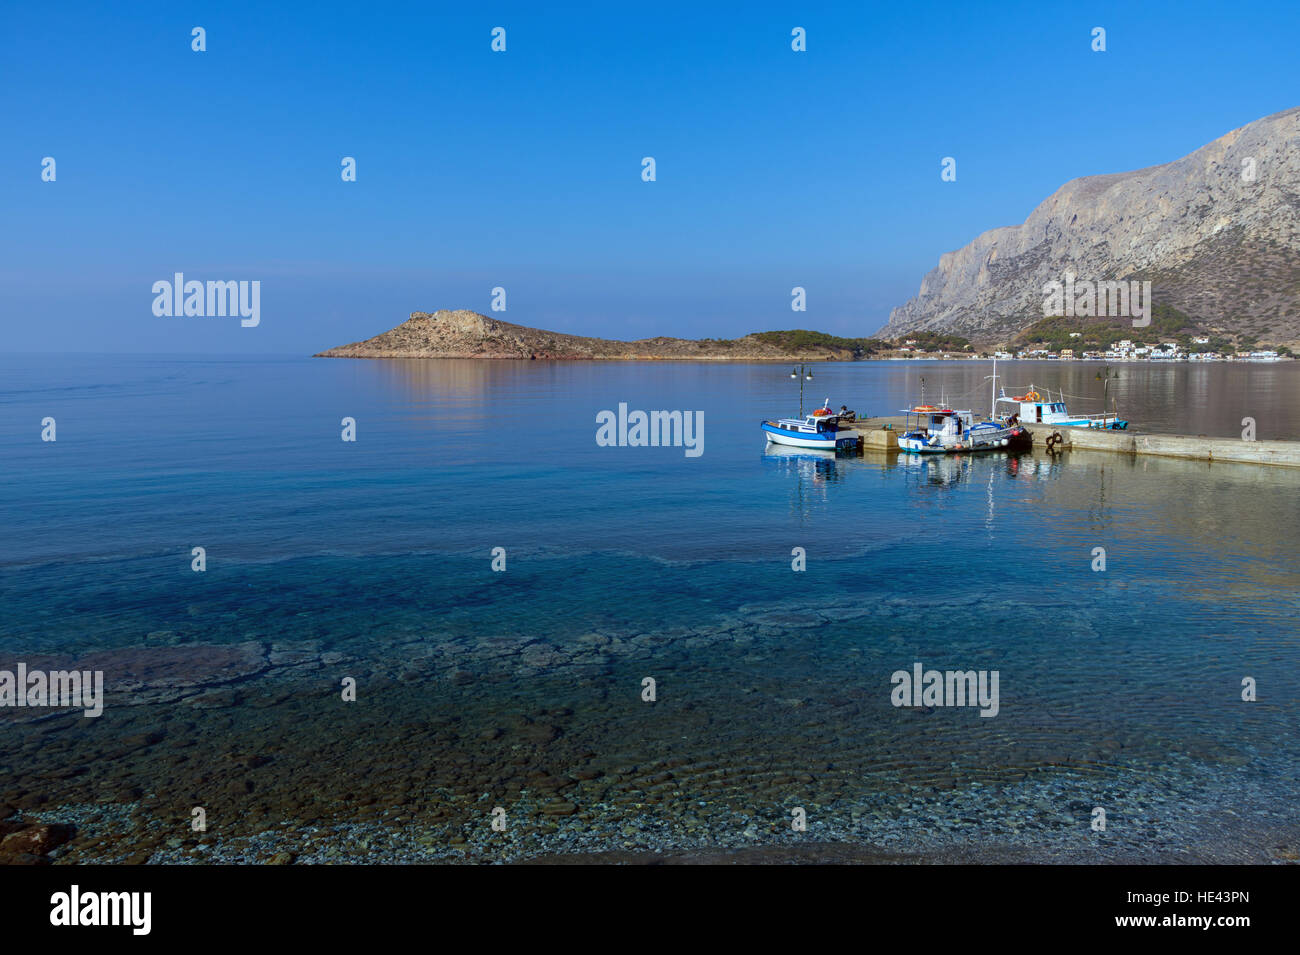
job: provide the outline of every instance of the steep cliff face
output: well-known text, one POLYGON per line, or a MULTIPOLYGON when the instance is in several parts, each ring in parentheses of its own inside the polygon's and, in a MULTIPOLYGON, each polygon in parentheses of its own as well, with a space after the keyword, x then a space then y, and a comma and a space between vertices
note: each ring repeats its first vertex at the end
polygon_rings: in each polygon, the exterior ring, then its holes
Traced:
POLYGON ((434 313, 414 312, 406 322, 374 338, 321 352, 317 357, 368 358, 471 358, 496 359, 631 360, 852 360, 857 357, 851 348, 831 346, 784 347, 751 335, 731 340, 692 340, 662 337, 629 342, 570 335, 508 323, 468 310, 440 310, 434 313))
POLYGON ((1300 110, 1299 106, 1259 120, 1229 133, 1176 162, 1131 172, 1085 177, 1068 182, 1034 210, 1023 225, 991 229, 966 246, 942 256, 938 266, 924 277, 919 294, 893 311, 881 335, 893 337, 920 330, 952 331, 985 341, 1007 336, 1043 317, 1044 286, 1070 272, 1081 281, 1150 280, 1154 302, 1176 307, 1198 321, 1203 328, 1230 334, 1248 334, 1278 342, 1300 338, 1300 110))

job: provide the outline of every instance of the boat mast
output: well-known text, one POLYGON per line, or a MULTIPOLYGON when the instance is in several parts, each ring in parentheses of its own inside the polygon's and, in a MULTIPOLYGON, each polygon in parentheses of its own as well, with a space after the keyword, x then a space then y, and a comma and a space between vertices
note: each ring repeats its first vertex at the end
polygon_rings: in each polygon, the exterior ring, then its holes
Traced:
POLYGON ((993 370, 993 374, 985 378, 991 380, 991 390, 990 419, 996 419, 996 382, 998 377, 997 372, 997 360, 995 351, 993 370))
POLYGON ((993 373, 991 377, 991 393, 990 416, 992 420, 996 415, 996 391, 997 369, 997 356, 995 350, 993 369, 993 373))

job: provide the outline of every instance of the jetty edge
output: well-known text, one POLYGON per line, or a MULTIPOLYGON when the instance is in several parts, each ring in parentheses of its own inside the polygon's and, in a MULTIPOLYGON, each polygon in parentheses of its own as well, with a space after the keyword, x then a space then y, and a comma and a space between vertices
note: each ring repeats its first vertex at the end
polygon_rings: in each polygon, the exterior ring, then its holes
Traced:
POLYGON ((1057 447, 1072 450, 1107 451, 1130 454, 1221 462, 1250 463, 1286 467, 1300 467, 1300 441, 1274 440, 1251 440, 1200 435, 1165 434, 1063 427, 1056 429, 1032 426, 1035 447, 1046 446, 1047 440, 1059 434, 1060 440, 1053 442, 1057 447))
MULTIPOLYGON (((1078 427, 1054 427, 1040 423, 1026 422, 1034 449, 1058 453, 1063 450, 1102 451, 1139 456, 1144 455, 1215 462, 1259 464, 1280 467, 1300 468, 1300 441, 1280 440, 1254 440, 1196 435, 1149 433, 1131 430, 1120 431, 1078 427)), ((854 426, 861 450, 891 453, 901 452, 896 440, 905 422, 904 416, 883 416, 858 419, 854 426)))

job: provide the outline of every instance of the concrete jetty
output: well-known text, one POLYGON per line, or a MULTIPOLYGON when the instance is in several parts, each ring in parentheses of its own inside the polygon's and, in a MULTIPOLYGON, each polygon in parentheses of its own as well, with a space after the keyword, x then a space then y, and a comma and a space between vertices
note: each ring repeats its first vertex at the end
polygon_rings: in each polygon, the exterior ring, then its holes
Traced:
MULTIPOLYGON (((1199 460, 1258 464, 1300 468, 1300 441, 1262 440, 1249 441, 1239 438, 1210 437, 1202 435, 1155 434, 1134 430, 1117 431, 1046 425, 1027 421, 1025 425, 1032 434, 1035 449, 1047 449, 1049 438, 1055 450, 1105 451, 1134 455, 1148 455, 1199 460)), ((860 437, 860 450, 898 452, 897 438, 904 428, 906 420, 903 415, 860 419, 852 425, 860 437)))
POLYGON ((1071 427, 1057 427, 1029 424, 1035 448, 1046 446, 1050 438, 1057 447, 1073 450, 1104 451, 1131 454, 1227 462, 1250 463, 1287 467, 1300 467, 1300 441, 1263 440, 1168 434, 1156 434, 1129 430, 1117 431, 1071 427))
POLYGON ((900 416, 896 419, 886 419, 886 418, 859 420, 853 423, 853 430, 859 435, 859 451, 898 451, 897 437, 899 433, 904 419, 900 416))

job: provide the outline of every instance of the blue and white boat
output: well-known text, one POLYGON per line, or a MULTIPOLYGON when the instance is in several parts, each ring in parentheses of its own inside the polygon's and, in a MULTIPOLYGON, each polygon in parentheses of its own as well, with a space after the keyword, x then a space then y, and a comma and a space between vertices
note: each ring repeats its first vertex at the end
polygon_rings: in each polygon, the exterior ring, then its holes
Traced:
POLYGON ((1021 424, 1041 423, 1045 425, 1113 430, 1126 430, 1129 421, 1118 418, 1118 414, 1106 413, 1095 415, 1073 415, 1067 409, 1063 394, 1053 401, 1049 393, 1045 398, 1031 386, 1030 390, 1023 395, 1010 397, 1004 393, 996 399, 996 404, 1007 406, 1005 419, 1021 424))
POLYGON ((1022 426, 989 420, 976 422, 971 411, 925 405, 902 410, 907 417, 904 430, 898 439, 899 450, 924 454, 978 451, 1026 446, 1031 440, 1029 433, 1022 426))
POLYGON ((767 442, 800 448, 832 451, 847 450, 856 447, 859 439, 855 430, 841 426, 840 417, 828 407, 824 407, 803 418, 786 418, 761 421, 761 428, 766 436, 767 442))

